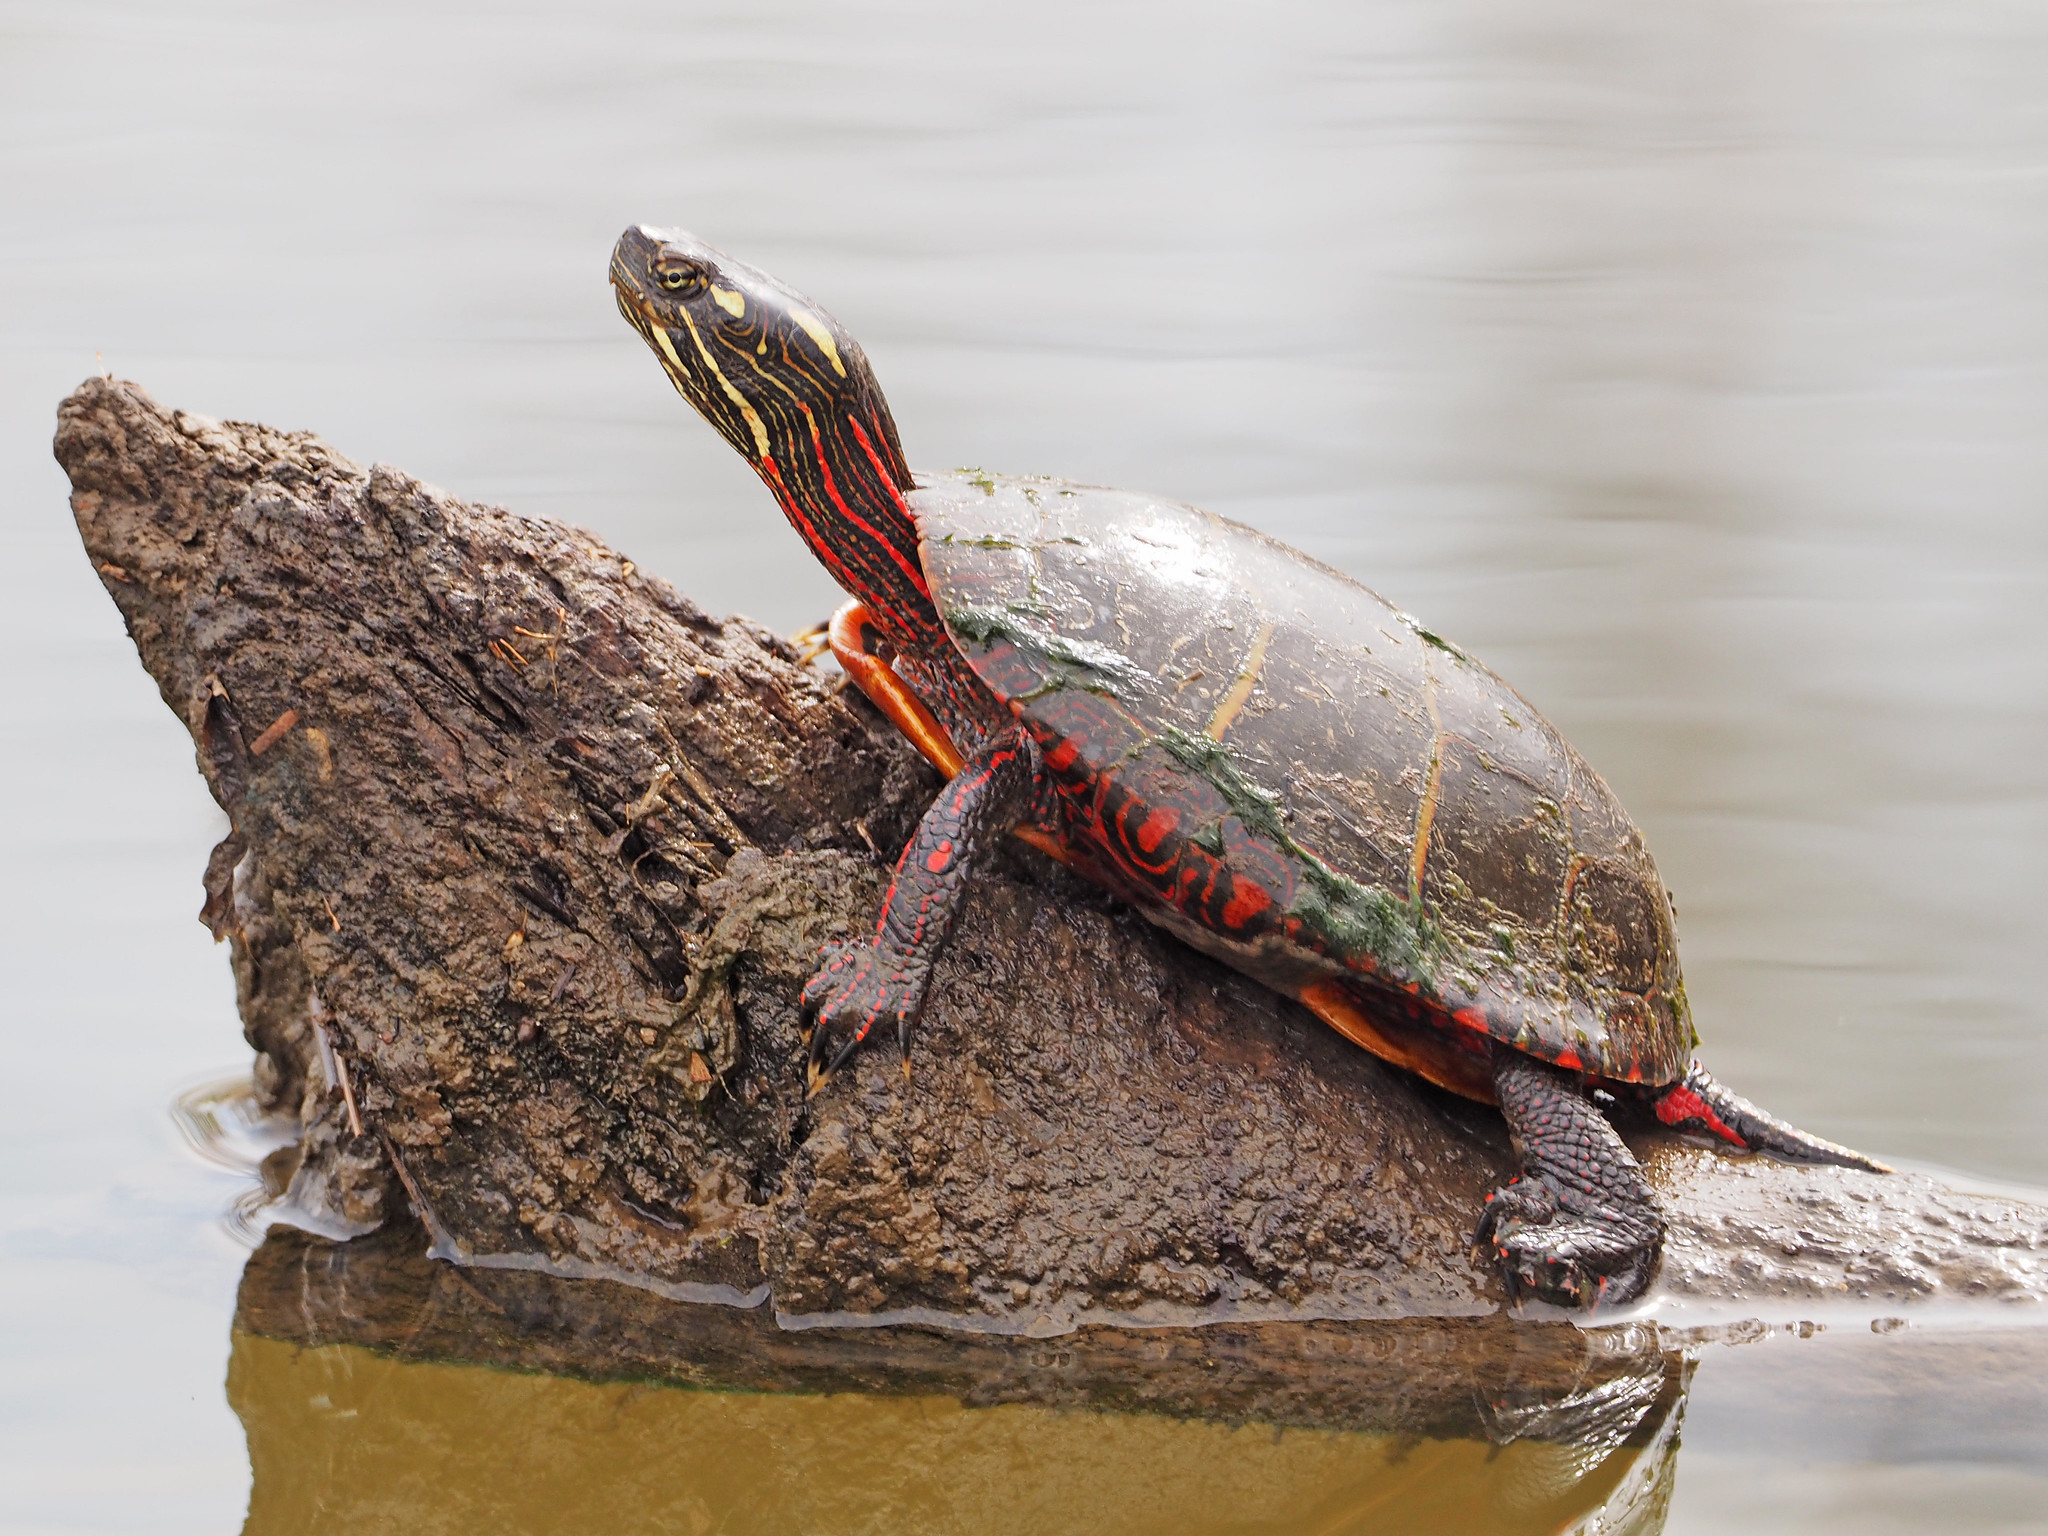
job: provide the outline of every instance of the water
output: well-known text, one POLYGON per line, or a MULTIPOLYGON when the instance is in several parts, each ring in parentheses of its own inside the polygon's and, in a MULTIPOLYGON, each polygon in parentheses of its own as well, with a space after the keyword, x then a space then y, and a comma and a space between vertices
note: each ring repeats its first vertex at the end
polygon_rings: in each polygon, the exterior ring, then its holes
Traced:
MULTIPOLYGON (((1678 899, 1690 991, 1716 1072, 1793 1121, 1880 1154, 2048 1185, 2048 1041, 2034 972, 2048 905, 2048 289, 2048 15, 2031 3, 1496 5, 1457 0, 1266 8, 892 5, 133 5, 0 2, 0 453, 5 485, 6 856, 4 1061, 17 1099, 0 1137, 0 1519, 12 1530, 232 1529, 249 1495, 249 1442, 221 1389, 241 1249, 219 1222, 242 1185, 189 1157, 165 1108, 180 1089, 244 1065, 225 962, 190 917, 219 817, 77 547, 48 445, 55 400, 103 365, 190 409, 314 428, 360 460, 387 459, 468 495, 585 523, 704 601, 792 629, 824 614, 834 596, 735 457, 676 401, 610 306, 605 254, 626 222, 682 223, 815 294, 860 336, 888 389, 914 464, 972 464, 1155 489, 1249 521, 1355 573, 1505 673, 1599 766, 1643 825, 1678 899)), ((1940 1391, 1880 1433, 1854 1383, 1875 1342, 1829 1335, 1709 1349, 1695 1375, 1668 1529, 2027 1529, 2048 1506, 2039 1440, 2002 1438, 1972 1354, 1926 1339, 1940 1391)))
MULTIPOLYGON (((1570 1446, 1427 1438, 1012 1405, 965 1409, 952 1399, 686 1391, 411 1362, 341 1345, 313 1349, 237 1334, 228 1392, 248 1423, 257 1470, 250 1536, 321 1530, 576 1532, 903 1530, 1076 1533, 1535 1532, 1618 1530, 1696 1534, 1730 1529, 1852 1533, 2039 1530, 2042 1392, 2004 1394, 1998 1406, 2033 1415, 2028 1434, 2007 1423, 1969 1425, 1991 1437, 1961 1443, 1951 1427, 1885 1394, 1872 1406, 1809 1390, 1789 1413, 1778 1394, 1842 1367, 1866 1342, 1835 1349, 1784 1339, 1706 1355, 1683 1419, 1654 1419, 1645 1439, 1575 1461, 1570 1446), (420 1455, 422 1439, 461 1449, 458 1457, 420 1455), (1950 1456, 1916 1454, 1931 1442, 1950 1456)), ((1986 1341, 1968 1338, 1869 1351, 1950 1400, 1981 1390, 1986 1341)), ((2024 1363, 2039 1378, 2039 1348, 2024 1363)))

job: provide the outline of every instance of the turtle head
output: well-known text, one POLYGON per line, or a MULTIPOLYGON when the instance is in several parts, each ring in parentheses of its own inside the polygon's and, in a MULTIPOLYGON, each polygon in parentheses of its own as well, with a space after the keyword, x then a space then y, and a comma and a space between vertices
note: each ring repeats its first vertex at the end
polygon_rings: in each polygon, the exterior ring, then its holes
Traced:
POLYGON ((650 344, 677 390, 743 455, 784 502, 807 481, 844 480, 843 467, 857 482, 880 477, 898 494, 912 486, 890 411, 860 347, 832 317, 805 296, 686 233, 635 226, 619 237, 611 260, 611 277, 620 311, 650 344))

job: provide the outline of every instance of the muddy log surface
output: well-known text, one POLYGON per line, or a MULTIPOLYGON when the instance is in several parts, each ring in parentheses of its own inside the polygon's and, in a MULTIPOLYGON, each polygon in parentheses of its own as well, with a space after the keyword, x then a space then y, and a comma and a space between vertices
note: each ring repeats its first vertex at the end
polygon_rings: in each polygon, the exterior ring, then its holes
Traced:
MULTIPOLYGON (((938 782, 834 668, 746 620, 716 618, 585 531, 461 501, 387 466, 358 467, 313 436, 165 410, 134 384, 93 378, 61 404, 56 445, 85 547, 232 827, 206 869, 204 919, 229 946, 261 1095, 304 1131, 265 1171, 297 1208, 341 1231, 367 1232, 415 1208, 439 1255, 485 1266, 615 1278, 683 1299, 771 1299, 785 1326, 893 1316, 1036 1334, 1094 1321, 1484 1314, 1501 1304, 1499 1281, 1466 1252, 1483 1193, 1513 1171, 1500 1119, 1383 1066, 1286 1002, 1189 951, 1023 847, 1006 848, 976 885, 936 980, 909 1084, 882 1048, 806 1104, 794 1003, 820 944, 867 928, 893 858, 938 782)), ((1874 1310, 1941 1296, 2037 1303, 2048 1291, 2048 1210, 1909 1178, 1795 1168, 1685 1147, 1642 1127, 1630 1130, 1673 1219, 1660 1291, 1700 1301, 1844 1301, 1874 1310)))

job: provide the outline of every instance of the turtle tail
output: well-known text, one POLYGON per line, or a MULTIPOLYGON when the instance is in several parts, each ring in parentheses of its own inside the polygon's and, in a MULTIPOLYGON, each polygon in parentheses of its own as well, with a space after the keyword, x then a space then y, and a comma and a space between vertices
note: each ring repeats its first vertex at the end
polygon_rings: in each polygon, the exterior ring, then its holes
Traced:
POLYGON ((1651 1102, 1659 1121, 1681 1131, 1713 1135, 1741 1149, 1766 1151, 1793 1161, 1839 1165, 1883 1174, 1893 1171, 1886 1165, 1853 1150, 1798 1130, 1724 1087, 1695 1060, 1683 1078, 1654 1095, 1651 1102))

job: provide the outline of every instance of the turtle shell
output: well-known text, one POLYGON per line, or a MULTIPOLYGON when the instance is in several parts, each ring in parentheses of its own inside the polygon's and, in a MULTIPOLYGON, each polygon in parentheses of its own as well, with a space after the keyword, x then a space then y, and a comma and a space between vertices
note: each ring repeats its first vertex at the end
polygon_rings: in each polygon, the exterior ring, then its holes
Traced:
POLYGON ((1683 1074, 1694 1046, 1667 894, 1640 834, 1602 780, 1527 702, 1496 675, 1362 585, 1251 529, 1198 509, 1132 492, 967 472, 930 478, 908 498, 932 595, 959 651, 1034 733, 1059 796, 1058 834, 1104 882, 1188 941, 1294 996, 1327 979, 1390 996, 1451 1032, 1474 1030, 1561 1065, 1617 1080, 1664 1084, 1683 1074))

